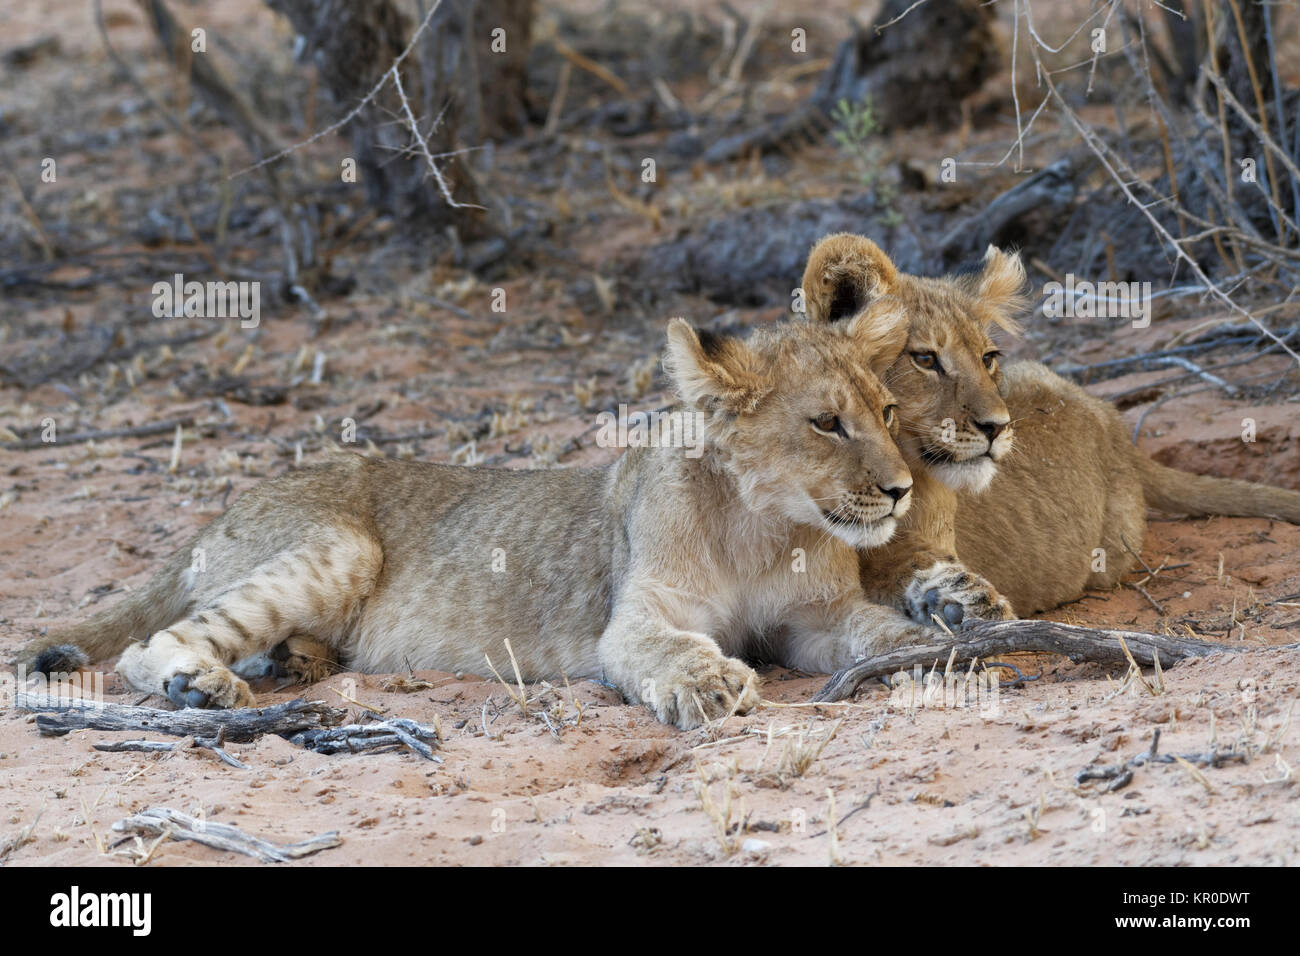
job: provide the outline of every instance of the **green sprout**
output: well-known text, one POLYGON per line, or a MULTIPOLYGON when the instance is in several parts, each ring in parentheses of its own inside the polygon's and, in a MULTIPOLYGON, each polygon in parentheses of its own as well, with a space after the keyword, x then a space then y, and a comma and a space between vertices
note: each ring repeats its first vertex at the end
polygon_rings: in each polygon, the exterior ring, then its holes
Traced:
POLYGON ((871 99, 868 95, 856 103, 841 98, 830 113, 835 125, 831 135, 839 148, 851 158, 857 168, 858 178, 864 187, 874 192, 877 200, 886 212, 881 222, 888 226, 895 226, 901 222, 901 214, 892 206, 897 194, 893 185, 880 176, 883 168, 882 147, 875 140, 880 128, 871 99))

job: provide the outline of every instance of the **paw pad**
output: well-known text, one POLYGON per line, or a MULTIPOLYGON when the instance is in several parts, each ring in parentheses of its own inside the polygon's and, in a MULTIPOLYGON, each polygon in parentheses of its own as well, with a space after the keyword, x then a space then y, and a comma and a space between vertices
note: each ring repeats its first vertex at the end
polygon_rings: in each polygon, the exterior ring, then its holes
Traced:
POLYGON ((209 704, 209 695, 203 691, 191 686, 192 675, 179 674, 172 677, 166 684, 166 694, 173 704, 179 708, 206 708, 209 704))

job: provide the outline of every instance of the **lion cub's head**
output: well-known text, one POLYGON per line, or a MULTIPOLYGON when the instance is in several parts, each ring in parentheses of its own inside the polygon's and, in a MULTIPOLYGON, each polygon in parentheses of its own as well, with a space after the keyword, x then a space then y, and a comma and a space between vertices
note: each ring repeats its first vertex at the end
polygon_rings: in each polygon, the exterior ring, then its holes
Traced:
POLYGON ((706 444, 717 451, 715 457, 734 479, 742 499, 750 510, 823 529, 853 547, 868 548, 887 542, 910 503, 911 476, 895 443, 899 428, 896 401, 876 376, 893 361, 904 341, 907 327, 901 315, 891 322, 882 314, 870 320, 762 331, 746 341, 697 331, 681 318, 670 322, 665 365, 683 401, 704 417, 706 444))
POLYGON ((1009 413, 999 391, 1001 382, 1000 355, 989 334, 994 325, 1013 332, 1019 329, 1013 317, 1020 306, 1025 273, 1019 258, 989 247, 981 270, 969 275, 931 279, 902 274, 876 244, 861 236, 840 233, 820 240, 812 249, 802 281, 807 313, 812 322, 891 322, 900 309, 908 319, 907 345, 881 378, 897 398, 902 422, 900 445, 911 462, 923 464, 937 479, 954 488, 981 492, 993 478, 997 462, 1012 450, 1013 434, 1009 413))

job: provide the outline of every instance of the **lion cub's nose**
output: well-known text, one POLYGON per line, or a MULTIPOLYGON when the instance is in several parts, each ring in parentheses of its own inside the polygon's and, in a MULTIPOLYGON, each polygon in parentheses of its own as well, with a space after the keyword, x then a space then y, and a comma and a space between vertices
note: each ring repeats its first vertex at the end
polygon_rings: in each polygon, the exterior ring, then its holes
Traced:
POLYGON ((896 502, 900 500, 910 493, 911 485, 901 485, 890 487, 877 486, 879 490, 890 497, 896 502))
POLYGON ((986 436, 990 443, 996 439, 1006 428, 1009 422, 977 422, 976 425, 986 436))

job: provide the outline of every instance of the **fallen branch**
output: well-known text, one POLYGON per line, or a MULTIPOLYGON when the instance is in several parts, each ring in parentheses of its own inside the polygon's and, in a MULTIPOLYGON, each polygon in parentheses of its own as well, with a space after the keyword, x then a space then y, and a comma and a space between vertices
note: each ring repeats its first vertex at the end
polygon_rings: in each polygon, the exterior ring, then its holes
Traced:
POLYGON ((442 762, 433 752, 438 745, 436 729, 405 718, 392 718, 371 724, 354 724, 336 727, 306 730, 290 737, 292 743, 323 754, 332 754, 342 752, 354 753, 366 750, 397 750, 404 746, 428 760, 442 762))
MULTIPOLYGON (((6 450, 29 450, 54 447, 90 441, 100 441, 120 438, 139 437, 173 433, 177 427, 186 428, 195 427, 194 419, 186 418, 120 428, 84 431, 62 436, 56 436, 56 442, 47 442, 39 438, 23 439, 18 441, 0 443, 6 450)), ((198 427, 211 428, 226 428, 233 427, 229 422, 204 423, 198 427)))
POLYGON ((1003 237, 1009 227, 1030 214, 1044 207, 1053 215, 1059 215, 1073 203, 1076 192, 1075 179, 1088 172, 1086 165, 1067 156, 1021 181, 997 196, 987 205, 949 230, 939 244, 946 261, 956 263, 973 254, 980 252, 990 244, 1004 244, 1003 237))
POLYGON ((928 667, 938 660, 947 660, 955 650, 955 663, 1019 652, 1048 652, 1068 656, 1071 660, 1128 664, 1124 644, 1140 666, 1153 666, 1157 652, 1162 667, 1186 659, 1215 653, 1241 651, 1242 647, 1148 633, 1089 628, 1041 620, 1016 620, 980 623, 960 633, 957 641, 936 640, 930 644, 903 647, 865 659, 835 673, 813 699, 817 702, 833 702, 851 697, 861 683, 868 679, 909 670, 916 665, 928 667))
POLYGON ((1198 767, 1217 767, 1229 762, 1247 762, 1249 754, 1234 747, 1225 751, 1213 750, 1209 752, 1177 755, 1158 753, 1161 728, 1154 729, 1152 742, 1148 750, 1119 765, 1095 768, 1085 768, 1076 775, 1076 783, 1081 784, 1093 780, 1107 780, 1112 782, 1104 788, 1105 792, 1114 792, 1128 785, 1133 779, 1132 769, 1151 763, 1170 763, 1183 762, 1198 767))
POLYGON ((329 706, 323 702, 298 699, 269 707, 220 710, 186 709, 173 711, 113 704, 96 704, 63 698, 20 695, 15 702, 16 708, 37 713, 36 722, 39 732, 45 736, 60 736, 74 730, 89 729, 108 731, 141 731, 167 734, 179 737, 216 738, 224 732, 224 741, 249 742, 264 734, 273 733, 283 736, 341 724, 346 712, 329 706))
POLYGON ((190 736, 178 741, 170 742, 142 740, 103 742, 94 745, 95 750, 103 752, 144 752, 148 753, 171 752, 197 747, 211 751, 223 762, 237 769, 249 769, 248 766, 229 754, 223 747, 225 740, 223 727, 215 739, 190 736))
MULTIPOLYGON (((1096 383, 1131 373, 1138 370, 1150 371, 1170 363, 1174 358, 1234 345, 1257 345, 1262 338, 1255 329, 1208 337, 1187 345, 1168 348, 1088 365, 1064 364, 1052 368, 1056 373, 1084 384, 1096 383)), ((1300 326, 1275 330, 1285 341, 1300 332, 1300 326)), ((1277 346, 1271 344, 1268 348, 1261 350, 1260 355, 1277 346)))
POLYGON ((342 841, 337 832, 333 831, 293 844, 277 844, 245 833, 233 825, 196 819, 166 807, 154 807, 114 823, 111 829, 128 835, 112 844, 111 849, 120 845, 140 833, 156 836, 165 836, 178 841, 188 840, 218 849, 250 856, 265 862, 285 862, 341 845, 342 841))

